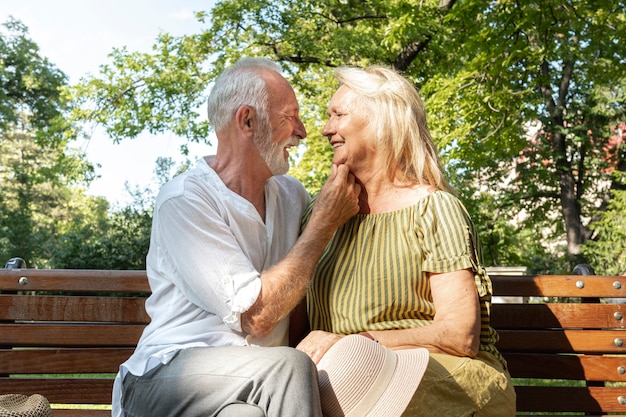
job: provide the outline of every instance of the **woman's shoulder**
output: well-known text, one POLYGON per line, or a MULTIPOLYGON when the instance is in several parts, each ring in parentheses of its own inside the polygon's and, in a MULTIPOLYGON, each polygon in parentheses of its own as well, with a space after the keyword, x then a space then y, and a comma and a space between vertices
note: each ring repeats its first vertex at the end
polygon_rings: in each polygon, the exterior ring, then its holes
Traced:
POLYGON ((432 192, 427 196, 434 202, 442 204, 453 204, 457 205, 458 204, 462 205, 461 200, 454 194, 448 191, 444 190, 436 190, 432 192))
POLYGON ((428 211, 432 211, 439 215, 445 214, 455 216, 469 217, 467 210, 465 206, 458 196, 450 192, 443 190, 438 190, 431 193, 425 198, 419 201, 417 205, 421 208, 422 212, 428 211))

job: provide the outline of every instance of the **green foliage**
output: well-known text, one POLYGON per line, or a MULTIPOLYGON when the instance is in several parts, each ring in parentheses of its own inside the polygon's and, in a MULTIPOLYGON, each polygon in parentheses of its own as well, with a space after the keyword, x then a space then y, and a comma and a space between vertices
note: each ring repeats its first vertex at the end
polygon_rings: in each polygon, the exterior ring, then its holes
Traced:
MULTIPOLYGON (((153 208, 157 190, 151 188, 143 189, 133 188, 126 184, 127 190, 133 200, 128 206, 107 210, 108 204, 100 199, 90 199, 85 203, 93 205, 85 209, 85 216, 77 216, 71 226, 58 237, 56 249, 51 255, 50 263, 56 268, 97 269, 131 269, 142 270, 146 268, 145 259, 149 248, 153 208), (95 212, 95 216, 88 217, 95 212)), ((161 185, 168 181, 188 168, 189 160, 176 167, 172 158, 159 158, 156 164, 155 173, 161 185)))
POLYGON ((594 267, 596 274, 605 275, 622 275, 626 274, 626 190, 622 189, 620 190, 614 190, 606 211, 600 213, 600 219, 592 224, 591 228, 596 235, 594 239, 588 240, 583 248, 584 253, 588 258, 594 267))
MULTIPOLYGON (((102 125, 106 133, 115 142, 125 139, 132 139, 145 130, 153 134, 169 131, 195 142, 206 142, 208 134, 208 121, 200 119, 199 109, 205 101, 209 78, 203 68, 208 57, 214 51, 203 35, 184 37, 175 37, 162 33, 158 38, 154 47, 154 54, 130 52, 125 48, 114 49, 110 56, 112 64, 101 66, 101 78, 85 77, 75 86, 66 89, 65 93, 74 100, 75 106, 70 116, 71 121, 79 123, 89 122, 102 125)), ((188 152, 185 146, 183 152, 188 152)))
POLYGON ((145 257, 148 252, 151 222, 151 211, 137 209, 131 205, 122 209, 100 217, 96 222, 91 221, 78 225, 73 226, 56 241, 56 248, 51 254, 50 264, 55 268, 84 269, 145 269, 145 257))
POLYGON ((37 145, 34 135, 27 133, 5 133, 0 143, 0 255, 4 261, 15 255, 26 259, 29 265, 45 266, 54 237, 65 224, 71 223, 73 215, 71 204, 74 195, 82 192, 76 184, 78 172, 90 173, 90 166, 68 148, 37 145))
POLYGON ((198 141, 208 132, 196 113, 212 80, 228 65, 242 56, 267 56, 280 62, 297 90, 309 136, 294 161, 298 164, 291 172, 313 193, 318 191, 329 170, 331 149, 320 135, 327 103, 337 86, 331 74, 334 66, 382 64, 394 67, 414 82, 425 99, 431 128, 451 178, 482 230, 488 260, 494 264, 527 264, 532 270, 565 271, 580 260, 581 245, 589 238, 595 208, 607 198, 611 182, 610 169, 615 159, 615 148, 610 146, 613 126, 624 119, 626 8, 623 0, 502 2, 429 0, 353 1, 222 0, 211 10, 197 14, 200 19, 212 23, 203 33, 176 38, 160 35, 151 54, 134 54, 123 50, 112 53, 112 64, 103 66, 100 76, 85 80, 71 92, 81 108, 73 113, 77 120, 101 123, 116 140, 134 136, 144 129, 155 133, 168 129, 198 141))
POLYGON ((37 133, 38 141, 42 143, 51 143, 65 140, 63 131, 66 125, 63 119, 63 113, 66 108, 66 102, 62 99, 59 88, 66 83, 68 77, 45 58, 40 55, 38 46, 28 38, 28 29, 20 22, 10 17, 0 28, 0 133, 16 129, 33 131, 37 133))
POLYGON ((39 268, 73 268, 144 269, 149 237, 151 205, 139 204, 110 212, 107 200, 86 196, 85 187, 94 177, 93 166, 85 160, 85 155, 69 147, 74 131, 65 119, 66 112, 70 110, 61 91, 66 81, 65 75, 46 59, 40 56, 38 46, 28 38, 28 31, 21 22, 9 18, 0 37, 0 263, 17 256, 25 259, 28 267, 39 268))

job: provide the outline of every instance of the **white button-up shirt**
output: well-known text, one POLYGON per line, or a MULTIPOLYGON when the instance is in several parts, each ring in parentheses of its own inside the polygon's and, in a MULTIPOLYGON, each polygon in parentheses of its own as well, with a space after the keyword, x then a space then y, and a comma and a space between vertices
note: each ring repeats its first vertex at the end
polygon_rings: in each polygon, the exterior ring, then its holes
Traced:
POLYGON ((147 257, 147 273, 152 293, 146 302, 146 309, 152 320, 145 329, 134 353, 120 368, 113 389, 113 416, 120 417, 124 415, 121 409, 121 382, 128 372, 140 376, 157 366, 168 362, 179 349, 200 346, 257 345, 267 346, 286 345, 288 341, 288 319, 283 320, 267 338, 257 339, 242 332, 239 316, 253 305, 261 291, 260 273, 274 265, 285 256, 299 235, 301 218, 310 199, 304 187, 296 180, 288 176, 276 176, 268 179, 265 189, 266 216, 265 223, 252 204, 226 187, 214 170, 202 159, 195 168, 176 177, 162 188, 156 200, 149 251, 147 257))

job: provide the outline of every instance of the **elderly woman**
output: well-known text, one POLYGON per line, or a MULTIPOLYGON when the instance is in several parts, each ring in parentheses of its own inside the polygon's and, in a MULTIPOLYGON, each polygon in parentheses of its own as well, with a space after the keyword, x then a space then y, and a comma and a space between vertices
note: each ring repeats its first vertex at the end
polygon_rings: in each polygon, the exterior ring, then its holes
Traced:
MULTIPOLYGON (((491 282, 481 262, 481 250, 475 228, 465 208, 446 182, 437 153, 428 129, 424 107, 417 91, 406 79, 390 69, 375 66, 367 69, 341 67, 334 72, 341 84, 328 106, 328 120, 323 130, 334 150, 333 164, 346 164, 362 187, 359 199, 360 212, 337 231, 317 266, 307 298, 308 316, 311 331, 297 346, 317 363, 328 349, 345 335, 360 334, 394 350, 422 347, 428 349, 430 356, 425 374, 403 416, 486 416, 503 417, 515 415, 515 395, 504 360, 495 347, 497 333, 490 326, 491 282)), ((294 313, 292 325, 298 329, 298 314, 294 313)))

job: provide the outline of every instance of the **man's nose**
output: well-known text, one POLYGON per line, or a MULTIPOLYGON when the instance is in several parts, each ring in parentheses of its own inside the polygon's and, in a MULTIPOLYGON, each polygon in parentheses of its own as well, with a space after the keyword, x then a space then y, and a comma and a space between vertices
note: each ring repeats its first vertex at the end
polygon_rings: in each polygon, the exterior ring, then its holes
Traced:
POLYGON ((303 123, 299 117, 297 117, 296 119, 295 117, 294 135, 299 137, 301 140, 305 138, 307 136, 307 132, 305 127, 303 123))

